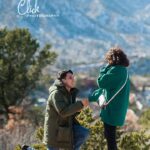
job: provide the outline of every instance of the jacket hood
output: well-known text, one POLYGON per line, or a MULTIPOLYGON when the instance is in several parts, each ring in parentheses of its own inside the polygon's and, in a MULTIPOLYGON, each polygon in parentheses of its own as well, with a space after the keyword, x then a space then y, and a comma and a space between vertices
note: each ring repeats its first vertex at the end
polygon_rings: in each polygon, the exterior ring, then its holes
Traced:
MULTIPOLYGON (((50 93, 56 90, 61 90, 62 92, 69 93, 62 82, 60 80, 56 79, 52 86, 49 88, 49 91, 50 93)), ((72 88, 70 92, 72 94, 76 94, 80 91, 76 88, 72 88)))

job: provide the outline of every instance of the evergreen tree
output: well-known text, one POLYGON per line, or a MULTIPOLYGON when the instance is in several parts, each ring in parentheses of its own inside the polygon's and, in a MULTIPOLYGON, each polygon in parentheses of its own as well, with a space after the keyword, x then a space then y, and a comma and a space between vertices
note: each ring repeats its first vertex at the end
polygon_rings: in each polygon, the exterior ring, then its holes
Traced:
POLYGON ((15 105, 19 105, 22 101, 22 100, 26 98, 31 90, 32 89, 36 87, 36 84, 39 79, 41 75, 42 69, 48 65, 51 65, 55 60, 57 56, 55 52, 50 51, 51 45, 46 45, 41 49, 39 44, 37 40, 33 38, 28 29, 19 29, 9 30, 6 28, 2 29, 0 29, 0 114, 4 114, 8 117, 9 110, 9 106, 15 105))

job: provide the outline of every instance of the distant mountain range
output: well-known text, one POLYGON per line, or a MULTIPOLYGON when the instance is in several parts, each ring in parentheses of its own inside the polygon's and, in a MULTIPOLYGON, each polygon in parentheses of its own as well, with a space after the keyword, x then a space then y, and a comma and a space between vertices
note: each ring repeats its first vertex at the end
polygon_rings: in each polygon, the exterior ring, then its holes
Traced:
POLYGON ((137 0, 132 1, 130 0, 84 0, 33 0, 18 0, 14 1, 6 0, 0 0, 0 26, 3 27, 16 28, 14 27, 28 28, 34 37, 37 38, 42 47, 46 43, 51 43, 53 46, 53 48, 59 55, 56 66, 60 68, 64 67, 77 66, 83 64, 96 64, 103 59, 106 51, 112 46, 118 45, 124 49, 130 58, 136 59, 135 63, 131 72, 137 73, 144 74, 150 73, 150 13, 150 0, 143 0, 145 1, 137 0), (19 15, 19 10, 21 13, 25 12, 29 3, 32 8, 37 8, 37 13, 33 14, 31 13, 24 15, 19 15), (36 15, 40 15, 37 18, 36 15), (40 17, 43 15, 45 17, 40 17))

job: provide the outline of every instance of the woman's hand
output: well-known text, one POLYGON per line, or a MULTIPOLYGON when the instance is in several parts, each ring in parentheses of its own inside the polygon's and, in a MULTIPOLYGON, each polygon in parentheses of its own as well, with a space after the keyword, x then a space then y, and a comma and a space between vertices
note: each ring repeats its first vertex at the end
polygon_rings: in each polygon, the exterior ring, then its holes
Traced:
POLYGON ((106 109, 107 104, 105 102, 101 107, 101 109, 106 109))

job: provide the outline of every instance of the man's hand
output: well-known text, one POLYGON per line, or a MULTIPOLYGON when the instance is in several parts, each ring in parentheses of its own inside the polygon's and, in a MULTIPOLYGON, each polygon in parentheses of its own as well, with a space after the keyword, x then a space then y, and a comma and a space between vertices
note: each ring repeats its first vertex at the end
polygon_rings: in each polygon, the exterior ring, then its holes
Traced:
POLYGON ((86 107, 90 104, 89 103, 88 99, 84 99, 81 101, 84 107, 86 107))

